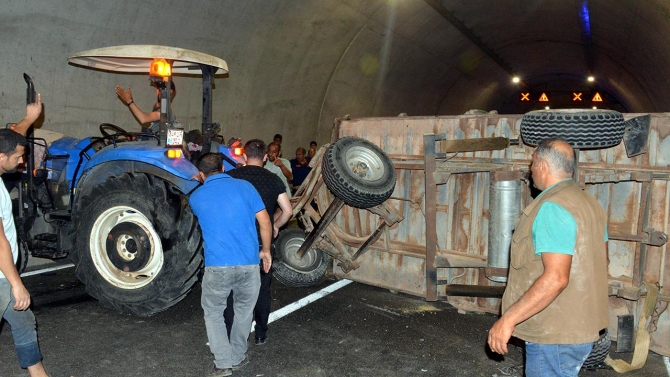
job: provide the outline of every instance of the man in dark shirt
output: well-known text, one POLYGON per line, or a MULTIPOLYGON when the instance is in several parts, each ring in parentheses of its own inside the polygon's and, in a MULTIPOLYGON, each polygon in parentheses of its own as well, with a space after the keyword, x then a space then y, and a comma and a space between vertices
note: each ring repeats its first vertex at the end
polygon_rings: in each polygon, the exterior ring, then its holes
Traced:
MULTIPOLYGON (((279 177, 263 167, 264 162, 267 158, 265 142, 254 138, 246 143, 244 149, 244 157, 247 165, 227 172, 231 177, 245 180, 251 183, 259 193, 273 224, 273 238, 277 236, 279 228, 286 224, 292 215, 292 208, 283 183, 279 177), (282 212, 276 212, 277 204, 282 212)), ((265 344, 269 316, 271 309, 271 272, 266 273, 261 270, 261 285, 257 302, 254 311, 256 323, 255 330, 255 345, 265 344)), ((229 332, 233 322, 234 313, 228 308, 232 308, 233 298, 232 292, 228 299, 228 305, 224 315, 229 332)))
POLYGON ((306 152, 305 148, 299 147, 296 151, 296 157, 290 161, 293 174, 293 178, 292 183, 294 187, 299 187, 304 181, 307 176, 311 170, 311 168, 309 165, 309 161, 306 156, 306 152))

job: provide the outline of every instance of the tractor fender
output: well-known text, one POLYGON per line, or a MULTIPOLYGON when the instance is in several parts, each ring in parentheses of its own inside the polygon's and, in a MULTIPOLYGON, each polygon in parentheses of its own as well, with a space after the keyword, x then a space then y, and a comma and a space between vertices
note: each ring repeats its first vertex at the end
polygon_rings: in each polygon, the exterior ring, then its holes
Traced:
POLYGON ((81 175, 75 185, 79 191, 83 186, 81 181, 86 176, 87 181, 84 185, 99 183, 98 181, 104 181, 111 175, 136 172, 148 173, 162 178, 172 183, 185 193, 192 191, 199 183, 191 178, 198 172, 196 167, 186 158, 168 158, 166 154, 167 149, 156 145, 154 141, 144 142, 122 143, 115 147, 110 146, 96 153, 84 164, 79 168, 83 170, 79 174, 75 173, 75 177, 81 175))
POLYGON ((191 192, 199 185, 198 181, 192 178, 198 171, 195 166, 185 159, 177 159, 182 162, 177 162, 168 169, 163 165, 151 160, 144 162, 125 159, 115 160, 111 159, 106 161, 97 163, 92 167, 87 166, 87 168, 78 181, 74 197, 75 209, 78 198, 85 195, 98 185, 103 184, 110 176, 118 176, 129 173, 142 173, 157 177, 171 183, 182 193, 187 195, 191 192))

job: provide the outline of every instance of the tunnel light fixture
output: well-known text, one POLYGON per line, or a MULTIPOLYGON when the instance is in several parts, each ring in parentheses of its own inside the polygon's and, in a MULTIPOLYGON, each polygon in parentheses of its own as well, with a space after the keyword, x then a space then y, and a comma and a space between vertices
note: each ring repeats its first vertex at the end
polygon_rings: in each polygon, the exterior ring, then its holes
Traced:
POLYGON ((549 110, 551 108, 549 106, 545 106, 545 110, 549 110))
POLYGON ((594 82, 595 80, 594 76, 588 76, 587 79, 588 82, 594 82))
POLYGON ((597 109, 597 106, 593 106, 592 109, 595 109, 593 110, 597 109))
POLYGON ((513 83, 518 84, 520 82, 520 78, 517 76, 513 76, 512 81, 513 83))

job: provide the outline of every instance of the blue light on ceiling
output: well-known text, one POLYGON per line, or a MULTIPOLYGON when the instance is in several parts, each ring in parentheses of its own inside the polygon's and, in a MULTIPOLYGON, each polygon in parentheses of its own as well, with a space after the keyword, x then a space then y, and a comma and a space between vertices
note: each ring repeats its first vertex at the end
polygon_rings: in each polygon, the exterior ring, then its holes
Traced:
POLYGON ((586 37, 590 38, 591 36, 590 20, 590 16, 588 4, 588 0, 582 0, 579 15, 582 26, 582 30, 586 37))

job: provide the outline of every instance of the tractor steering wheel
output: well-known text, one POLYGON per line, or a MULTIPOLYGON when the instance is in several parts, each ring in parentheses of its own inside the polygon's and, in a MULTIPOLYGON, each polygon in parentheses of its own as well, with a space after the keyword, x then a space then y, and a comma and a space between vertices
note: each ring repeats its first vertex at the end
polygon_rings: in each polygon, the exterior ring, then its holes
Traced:
POLYGON ((116 139, 119 136, 124 136, 127 141, 134 140, 135 136, 122 128, 113 124, 109 123, 102 123, 99 127, 101 133, 104 137, 116 139), (108 133, 107 130, 111 130, 115 132, 111 133, 108 133))

